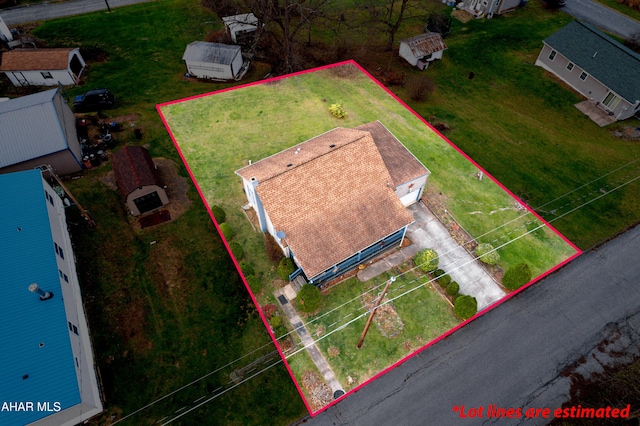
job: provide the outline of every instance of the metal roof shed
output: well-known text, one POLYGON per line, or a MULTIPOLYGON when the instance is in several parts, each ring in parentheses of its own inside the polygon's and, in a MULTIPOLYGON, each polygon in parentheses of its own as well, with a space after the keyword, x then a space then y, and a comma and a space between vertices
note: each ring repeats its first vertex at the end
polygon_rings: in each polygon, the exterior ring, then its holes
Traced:
POLYGON ((199 41, 194 41, 187 46, 182 58, 185 62, 186 67, 189 74, 199 78, 219 80, 240 80, 246 71, 247 64, 244 64, 241 52, 241 48, 239 46, 199 41))
POLYGON ((75 116, 57 88, 14 99, 0 103, 0 173, 30 169, 45 164, 51 165, 59 176, 79 172, 83 167, 81 160, 82 150, 77 135, 75 124, 75 116))
POLYGON ((6 344, 0 355, 0 424, 42 424, 75 425, 101 412, 102 406, 95 371, 87 324, 83 309, 70 238, 67 230, 63 202, 43 178, 39 169, 0 175, 0 185, 3 189, 3 207, 0 211, 0 257, 0 273, 4 279, 0 283, 0 337, 6 344), (53 297, 44 301, 28 289, 32 283, 37 283, 41 290, 52 293, 53 297))

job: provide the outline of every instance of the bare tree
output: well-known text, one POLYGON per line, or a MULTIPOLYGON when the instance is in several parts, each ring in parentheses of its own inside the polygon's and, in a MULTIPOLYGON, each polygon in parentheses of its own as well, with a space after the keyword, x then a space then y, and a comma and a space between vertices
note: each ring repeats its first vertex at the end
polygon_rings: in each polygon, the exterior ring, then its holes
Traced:
POLYGON ((373 22, 381 24, 387 34, 387 39, 386 50, 392 50, 396 34, 402 24, 408 20, 426 16, 428 12, 434 2, 429 1, 423 2, 416 0, 388 0, 384 5, 376 6, 372 0, 368 8, 373 22))

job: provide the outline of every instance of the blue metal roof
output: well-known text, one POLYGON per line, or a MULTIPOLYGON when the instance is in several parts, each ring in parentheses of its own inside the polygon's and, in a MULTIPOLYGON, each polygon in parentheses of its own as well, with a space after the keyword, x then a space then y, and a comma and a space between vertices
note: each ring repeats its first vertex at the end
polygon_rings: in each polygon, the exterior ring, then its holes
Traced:
POLYGON ((23 424, 35 421, 55 413, 37 410, 37 403, 49 402, 52 410, 55 402, 59 402, 62 410, 80 403, 80 395, 66 314, 64 306, 53 238, 49 221, 42 177, 40 170, 29 170, 20 172, 0 175, 0 187, 3 191, 0 214, 0 331, 2 346, 0 353, 0 404, 33 402, 33 411, 2 411, 0 406, 0 424, 23 424), (41 289, 55 293, 53 298, 45 301, 40 301, 38 296, 27 289, 31 283, 37 283, 41 289))

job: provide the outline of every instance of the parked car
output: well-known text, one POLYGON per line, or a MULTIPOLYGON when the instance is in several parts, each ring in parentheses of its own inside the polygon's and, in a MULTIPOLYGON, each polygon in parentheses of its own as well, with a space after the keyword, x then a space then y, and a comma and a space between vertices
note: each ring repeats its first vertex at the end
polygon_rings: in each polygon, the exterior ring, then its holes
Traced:
POLYGON ((109 108, 114 105, 114 95, 107 89, 95 89, 89 91, 82 95, 76 96, 73 101, 74 110, 82 110, 86 111, 91 110, 99 110, 109 108))

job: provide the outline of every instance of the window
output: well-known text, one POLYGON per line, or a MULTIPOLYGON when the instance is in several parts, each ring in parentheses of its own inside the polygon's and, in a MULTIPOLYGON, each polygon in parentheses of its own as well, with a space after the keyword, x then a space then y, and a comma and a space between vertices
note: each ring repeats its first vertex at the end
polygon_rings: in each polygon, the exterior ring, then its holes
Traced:
POLYGON ((59 274, 61 279, 62 279, 66 282, 69 283, 69 279, 68 277, 63 271, 59 270, 59 274))
POLYGON ((615 109, 618 104, 620 100, 620 97, 619 97, 612 92, 609 92, 606 96, 602 103, 608 108, 611 110, 615 109))
POLYGON ((580 76, 579 77, 580 79, 584 81, 584 79, 585 81, 587 77, 587 73, 586 72, 582 72, 580 76))
POLYGON ((566 68, 568 69, 566 70, 572 71, 572 70, 574 66, 574 64, 570 62, 569 62, 566 68))
POLYGON ((553 61, 555 57, 557 52, 554 50, 552 50, 549 55, 548 58, 552 61, 553 61))
POLYGON ((54 200, 52 196, 45 190, 45 197, 53 207, 54 204, 54 200))
POLYGON ((64 256, 63 249, 54 242, 55 250, 58 255, 63 259, 64 259, 64 256))
POLYGON ((50 72, 41 72, 42 77, 46 79, 53 79, 53 78, 50 72))

